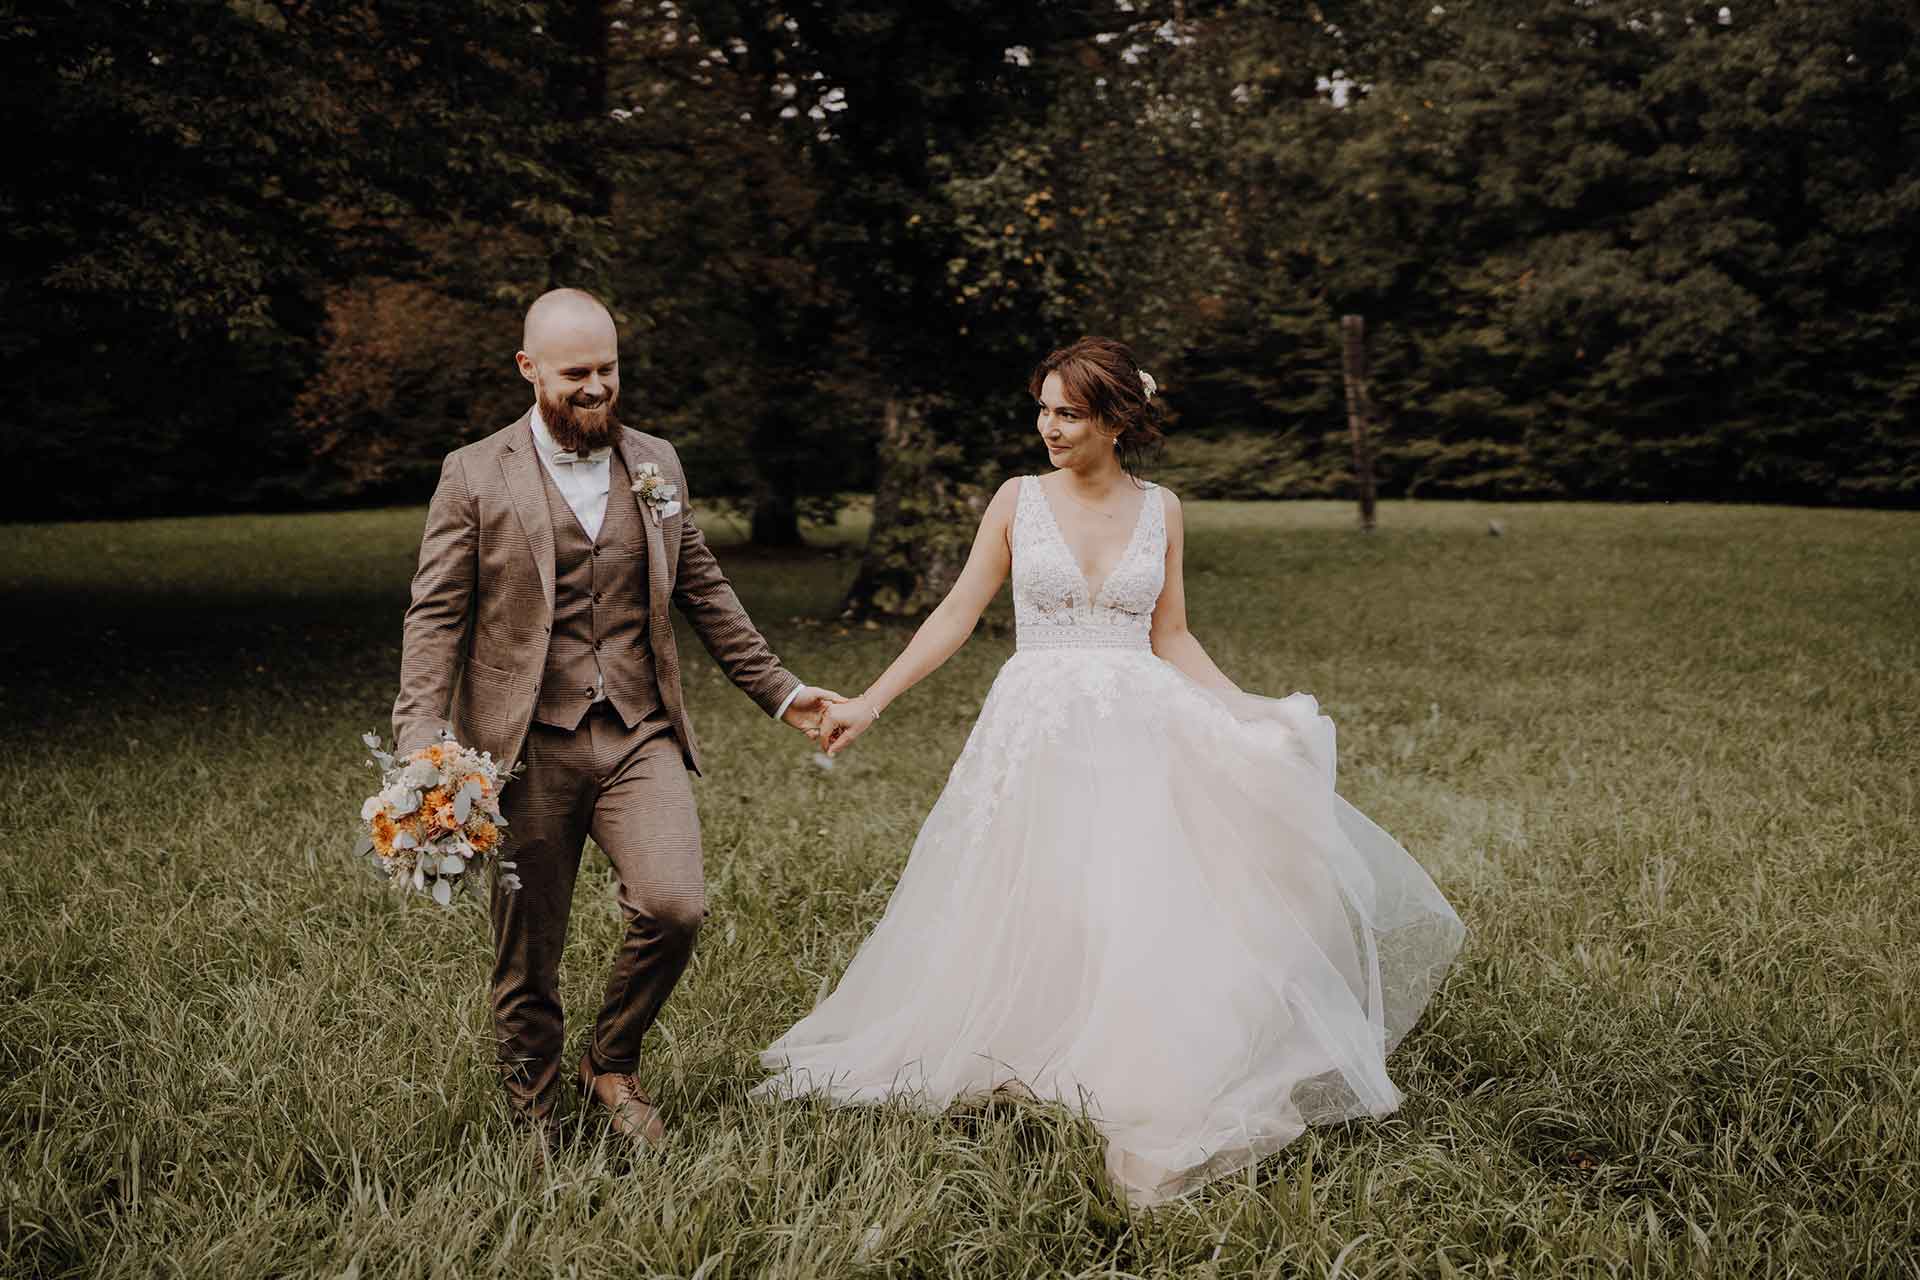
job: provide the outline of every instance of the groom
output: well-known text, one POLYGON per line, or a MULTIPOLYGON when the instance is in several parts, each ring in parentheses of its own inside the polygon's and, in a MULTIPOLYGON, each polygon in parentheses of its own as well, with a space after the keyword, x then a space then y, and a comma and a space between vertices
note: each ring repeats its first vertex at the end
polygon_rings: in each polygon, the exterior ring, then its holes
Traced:
POLYGON ((643 1038, 687 964, 705 909, 700 833, 688 771, 700 772, 699 747, 686 713, 669 604, 676 605, 730 679, 769 714, 814 737, 820 712, 840 695, 807 686, 782 667, 753 625, 695 524, 679 459, 669 443, 619 424, 617 341, 613 318, 591 294, 564 288, 539 297, 526 315, 518 367, 535 391, 535 406, 511 426, 447 456, 429 509, 404 627, 400 691, 392 716, 400 753, 432 744, 447 729, 463 744, 525 767, 501 795, 519 890, 494 889, 491 906, 495 953, 490 992, 503 1082, 514 1111, 551 1139, 562 1069, 563 1019, 557 977, 584 839, 591 834, 615 867, 626 928, 577 1075, 585 1104, 602 1109, 617 1132, 640 1145, 665 1135, 657 1110, 635 1079, 643 1038))

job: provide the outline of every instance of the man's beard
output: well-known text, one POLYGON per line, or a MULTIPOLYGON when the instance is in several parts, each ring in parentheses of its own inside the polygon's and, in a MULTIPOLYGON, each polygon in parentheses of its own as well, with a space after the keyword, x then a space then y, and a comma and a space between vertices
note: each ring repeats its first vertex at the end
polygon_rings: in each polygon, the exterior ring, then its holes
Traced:
POLYGON ((622 427, 614 413, 618 395, 610 392, 598 406, 590 409, 581 408, 571 400, 557 400, 550 398, 543 387, 539 392, 538 399, 542 419, 556 443, 564 449, 580 453, 612 444, 622 427))

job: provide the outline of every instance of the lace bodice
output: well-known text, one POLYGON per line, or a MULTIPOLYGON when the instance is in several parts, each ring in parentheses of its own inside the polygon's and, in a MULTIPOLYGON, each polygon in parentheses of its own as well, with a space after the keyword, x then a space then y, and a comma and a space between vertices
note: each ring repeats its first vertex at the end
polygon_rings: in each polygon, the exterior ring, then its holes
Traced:
POLYGON ((1094 595, 1059 527, 1037 476, 1022 477, 1012 534, 1014 600, 1019 650, 1041 647, 1097 647, 1150 648, 1151 615, 1164 584, 1166 544, 1164 501, 1155 485, 1148 483, 1129 542, 1118 561, 1094 595))

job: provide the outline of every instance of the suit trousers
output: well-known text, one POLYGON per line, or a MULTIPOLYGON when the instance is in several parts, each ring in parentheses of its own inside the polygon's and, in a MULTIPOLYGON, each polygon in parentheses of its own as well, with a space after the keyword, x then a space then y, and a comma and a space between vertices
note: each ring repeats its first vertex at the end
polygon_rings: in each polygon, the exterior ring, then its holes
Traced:
POLYGON ((495 946, 491 998, 502 1078, 512 1106, 532 1119, 551 1119, 557 1099, 565 1040, 559 970, 584 842, 589 834, 607 855, 618 878, 618 901, 626 922, 587 1047, 596 1071, 629 1073, 638 1066, 641 1042, 685 968, 706 910, 699 824, 689 777, 671 727, 656 713, 629 730, 609 704, 600 703, 571 731, 534 723, 521 755, 526 769, 501 795, 511 852, 522 887, 509 893, 496 886, 490 900, 495 946))

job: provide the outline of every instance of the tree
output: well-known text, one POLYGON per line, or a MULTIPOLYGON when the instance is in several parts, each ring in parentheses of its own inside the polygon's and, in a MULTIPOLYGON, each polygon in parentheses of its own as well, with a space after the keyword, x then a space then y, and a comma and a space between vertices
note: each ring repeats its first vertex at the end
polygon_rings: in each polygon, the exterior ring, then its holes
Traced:
POLYGON ((729 11, 665 6, 630 19, 618 73, 621 131, 651 149, 620 205, 625 252, 618 277, 621 295, 634 300, 642 330, 635 355, 648 381, 655 425, 672 434, 710 492, 717 488, 749 498, 751 538, 762 545, 798 546, 801 513, 829 516, 846 490, 865 487, 871 475, 874 426, 857 416, 866 394, 857 374, 860 329, 831 280, 817 263, 821 191, 807 148, 815 123, 793 104, 803 96, 783 57, 784 27, 743 24, 729 11))
POLYGON ((16 7, 0 39, 10 120, 36 143, 42 166, 12 170, 0 195, 11 237, 0 344, 22 373, 0 452, 29 499, 20 516, 308 501, 331 483, 314 465, 290 410, 318 363, 331 292, 368 276, 423 272, 463 225, 513 227, 523 195, 553 185, 541 109, 522 88, 553 55, 553 44, 509 0, 358 0, 327 6, 260 0, 44 0, 16 7), (111 432, 121 447, 119 477, 108 491, 76 491, 53 480, 49 442, 111 432))
POLYGON ((1261 186, 1296 191, 1298 199, 1249 219, 1253 289, 1236 301, 1258 339, 1224 358, 1232 379, 1252 364, 1255 400, 1316 434, 1335 419, 1333 318, 1346 310, 1366 315, 1379 338, 1377 374, 1393 423, 1380 459, 1390 489, 1442 493, 1839 499, 1849 492, 1912 493, 1912 356, 1884 340, 1883 318, 1912 316, 1913 243, 1894 229, 1916 175, 1914 135, 1894 123, 1912 108, 1915 26, 1867 4, 1672 15, 1597 0, 1577 6, 1449 5, 1432 20, 1450 29, 1422 61, 1379 76, 1358 66, 1348 102, 1252 102, 1240 147, 1245 208, 1261 186))

